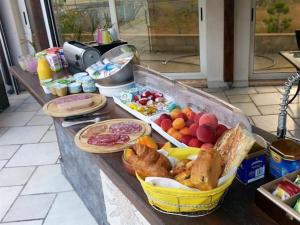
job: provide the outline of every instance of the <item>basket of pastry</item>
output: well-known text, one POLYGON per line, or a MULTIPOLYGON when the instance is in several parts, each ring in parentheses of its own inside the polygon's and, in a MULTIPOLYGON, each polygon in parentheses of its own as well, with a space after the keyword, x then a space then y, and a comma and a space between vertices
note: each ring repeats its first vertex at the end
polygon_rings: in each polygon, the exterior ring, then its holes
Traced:
POLYGON ((221 203, 226 191, 231 184, 235 177, 237 168, 250 150, 255 141, 252 135, 241 124, 225 132, 212 149, 208 148, 204 149, 192 147, 174 148, 167 146, 157 150, 158 146, 153 144, 154 141, 147 137, 145 141, 138 140, 136 144, 130 148, 125 149, 123 156, 126 168, 130 168, 132 173, 134 169, 137 178, 140 182, 150 204, 156 209, 166 213, 187 216, 200 216, 205 215, 213 211, 221 203))

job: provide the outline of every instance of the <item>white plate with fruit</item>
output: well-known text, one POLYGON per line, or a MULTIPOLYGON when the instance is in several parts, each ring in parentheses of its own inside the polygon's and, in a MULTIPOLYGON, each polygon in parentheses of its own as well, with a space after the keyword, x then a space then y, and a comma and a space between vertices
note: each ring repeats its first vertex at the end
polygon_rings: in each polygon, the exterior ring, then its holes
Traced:
POLYGON ((151 117, 163 113, 167 113, 170 107, 175 107, 176 105, 171 98, 156 90, 150 87, 143 87, 136 84, 134 87, 124 91, 117 96, 113 96, 114 102, 121 107, 136 117, 148 123, 151 123, 151 117))

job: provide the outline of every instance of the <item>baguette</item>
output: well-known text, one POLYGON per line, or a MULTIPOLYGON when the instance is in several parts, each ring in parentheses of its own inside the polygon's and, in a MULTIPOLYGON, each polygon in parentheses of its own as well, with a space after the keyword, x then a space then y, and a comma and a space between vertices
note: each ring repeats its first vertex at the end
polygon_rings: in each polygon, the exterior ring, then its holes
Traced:
POLYGON ((224 163, 224 167, 223 176, 225 175, 232 169, 239 166, 246 156, 255 142, 255 140, 252 134, 248 131, 247 131, 245 127, 240 124, 239 124, 235 127, 225 132, 222 137, 218 140, 214 147, 214 149, 218 151, 220 154, 222 158, 224 163))

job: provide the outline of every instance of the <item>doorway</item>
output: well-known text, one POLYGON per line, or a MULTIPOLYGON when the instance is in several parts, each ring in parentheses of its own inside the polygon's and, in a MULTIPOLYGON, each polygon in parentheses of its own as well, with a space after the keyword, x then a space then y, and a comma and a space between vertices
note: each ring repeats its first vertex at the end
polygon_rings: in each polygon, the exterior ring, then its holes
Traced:
POLYGON ((115 3, 116 10, 115 10, 118 23, 119 33, 121 38, 135 45, 140 52, 142 63, 158 71, 165 73, 196 73, 201 71, 199 52, 200 51, 199 40, 199 21, 198 0, 170 0, 166 1, 132 0, 128 1, 118 0, 115 3))
POLYGON ((120 38, 127 42, 136 46, 141 56, 141 63, 145 66, 165 74, 174 79, 198 79, 205 78, 204 71, 205 64, 200 60, 201 44, 200 44, 204 29, 200 29, 203 25, 203 17, 202 0, 168 0, 164 1, 146 0, 87 0, 83 1, 77 0, 52 0, 53 12, 61 45, 64 41, 73 40, 87 42, 95 40, 95 29, 99 26, 103 26, 109 22, 115 25, 118 31, 120 38))
POLYGON ((252 0, 252 33, 250 65, 250 79, 285 79, 291 73, 296 71, 294 67, 282 57, 279 54, 280 51, 289 51, 298 50, 296 39, 294 31, 300 28, 300 0, 252 0))

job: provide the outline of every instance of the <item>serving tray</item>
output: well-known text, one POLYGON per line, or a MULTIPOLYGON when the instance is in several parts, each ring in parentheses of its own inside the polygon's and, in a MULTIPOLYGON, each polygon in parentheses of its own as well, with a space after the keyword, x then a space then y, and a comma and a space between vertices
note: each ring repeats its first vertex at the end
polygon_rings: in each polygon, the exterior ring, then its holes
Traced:
MULTIPOLYGON (((170 113, 166 110, 158 110, 154 113, 151 115, 145 115, 136 110, 133 109, 128 106, 127 103, 123 102, 120 98, 120 96, 113 96, 113 99, 115 103, 128 112, 137 118, 150 124, 151 122, 151 118, 161 114, 164 113, 170 113)), ((140 89, 146 91, 151 91, 160 92, 159 90, 147 85, 146 86, 142 86, 135 83, 135 86, 140 89)), ((163 93, 167 104, 168 103, 174 102, 174 99, 167 95, 163 93)))
MULTIPOLYGON (((89 107, 81 109, 69 111, 65 111, 59 110, 54 102, 55 101, 58 99, 62 99, 67 97, 70 96, 70 95, 57 98, 50 101, 43 106, 43 109, 45 113, 53 117, 67 117, 71 116, 80 115, 91 113, 100 109, 106 105, 107 99, 105 96, 98 94, 89 94, 87 95, 92 95, 93 105, 89 107)), ((80 94, 75 94, 71 96, 86 95, 86 93, 82 93, 80 94)))
POLYGON ((300 214, 293 209, 294 205, 295 205, 298 198, 300 198, 300 193, 297 194, 288 199, 283 201, 277 197, 272 194, 278 182, 282 180, 288 180, 292 182, 296 179, 298 173, 300 175, 300 170, 296 171, 285 176, 272 181, 261 186, 257 189, 255 202, 262 210, 276 220, 279 224, 284 225, 291 225, 300 224, 300 214))
POLYGON ((151 133, 151 127, 146 123, 142 121, 135 119, 111 119, 113 120, 108 120, 93 124, 83 128, 75 135, 74 140, 77 147, 84 151, 92 153, 112 153, 122 151, 127 147, 134 144, 139 137, 146 135, 150 135, 151 133), (87 141, 88 137, 86 136, 88 131, 93 128, 101 126, 107 126, 107 127, 103 133, 108 133, 110 132, 106 132, 112 124, 122 123, 125 122, 132 122, 140 124, 143 128, 142 132, 137 134, 129 134, 130 138, 130 141, 126 143, 122 144, 117 144, 109 146, 100 146, 88 144, 87 141))

